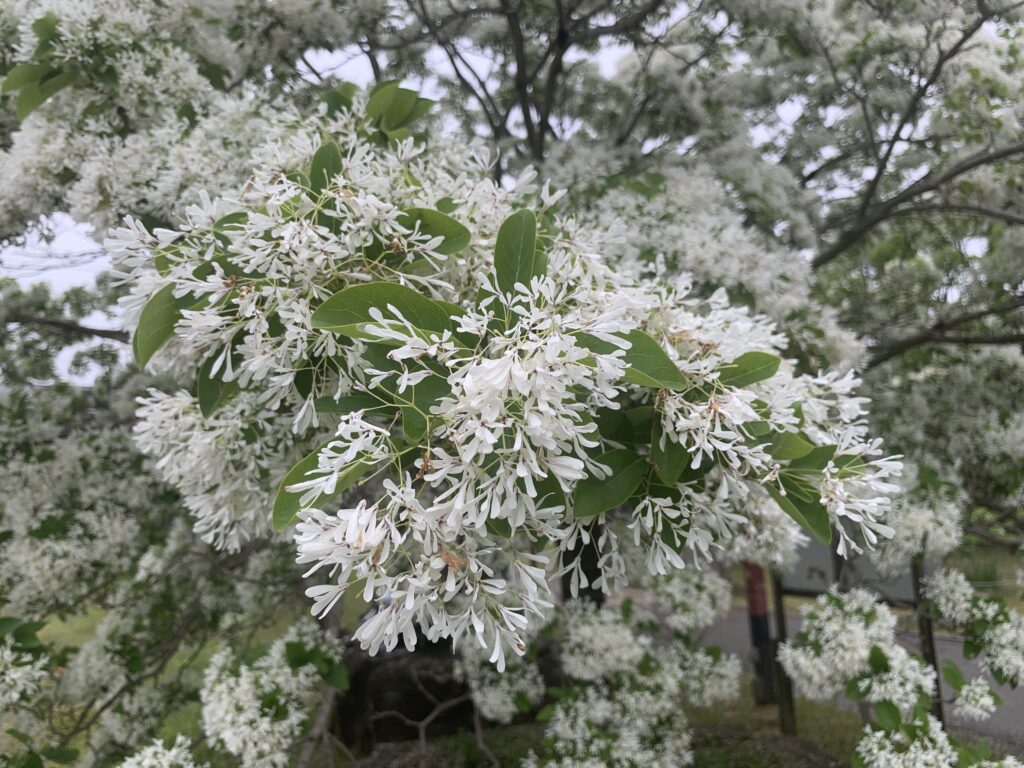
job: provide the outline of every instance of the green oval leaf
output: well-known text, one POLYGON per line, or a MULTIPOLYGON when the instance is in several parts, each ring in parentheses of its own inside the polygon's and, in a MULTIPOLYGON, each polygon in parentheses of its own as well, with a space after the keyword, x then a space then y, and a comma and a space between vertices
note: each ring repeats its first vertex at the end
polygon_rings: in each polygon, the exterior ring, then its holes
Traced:
POLYGON ((764 352, 752 351, 744 354, 719 369, 719 382, 724 385, 735 388, 745 387, 771 377, 778 371, 781 361, 779 357, 764 352))
MULTIPOLYGON (((310 453, 292 467, 279 484, 273 508, 272 519, 274 528, 279 531, 288 527, 295 519, 300 507, 300 500, 304 492, 292 493, 284 490, 289 486, 308 480, 307 473, 318 467, 318 455, 324 446, 321 446, 310 453)), ((356 460, 343 471, 336 484, 335 493, 329 496, 321 495, 312 501, 310 506, 316 505, 340 493, 357 481, 373 464, 356 460)))
POLYGON ((419 231, 431 237, 444 237, 443 243, 435 249, 438 253, 449 255, 459 252, 468 246, 471 238, 470 231, 463 225, 454 219, 439 211, 422 208, 413 208, 406 211, 399 217, 398 222, 403 226, 411 230, 419 223, 419 231))
POLYGON ((686 450, 679 444, 664 436, 661 420, 658 418, 653 420, 651 436, 651 460, 655 463, 658 474, 662 481, 668 485, 674 485, 680 477, 690 457, 686 450), (664 447, 660 446, 664 440, 664 447))
POLYGON ((877 645, 873 645, 869 654, 869 666, 873 673, 878 674, 886 673, 890 670, 890 666, 888 658, 883 649, 877 645))
POLYGON ((503 222, 499 229, 495 246, 495 269, 498 288, 506 294, 513 293, 516 282, 528 284, 533 276, 543 274, 537 255, 536 233, 537 229, 536 218, 532 211, 524 209, 514 213, 503 222))
POLYGON ((314 328, 332 331, 355 338, 375 338, 360 330, 361 326, 375 322, 370 313, 370 309, 378 309, 387 317, 393 316, 387 306, 394 306, 415 328, 427 331, 443 332, 453 327, 450 306, 444 306, 403 285, 385 282, 376 282, 351 286, 331 296, 313 313, 311 322, 314 328))
POLYGON ((241 390, 236 381, 226 382, 219 378, 211 376, 211 369, 218 356, 214 355, 205 361, 199 370, 197 378, 197 396, 200 409, 204 417, 208 418, 219 408, 227 402, 241 390))
POLYGON ((616 449, 603 454, 595 460, 611 469, 610 476, 600 479, 592 475, 578 482, 573 493, 575 517, 579 519, 590 518, 614 508, 630 498, 648 471, 648 465, 642 457, 631 451, 623 449, 616 449))
POLYGON ((386 131, 393 131, 403 128, 408 122, 418 99, 418 92, 403 88, 396 88, 390 91, 390 97, 381 114, 381 128, 386 131))
POLYGON ((834 455, 837 448, 836 444, 816 447, 804 455, 791 461, 786 468, 787 471, 806 472, 822 472, 834 455))
POLYGON ((896 731, 900 726, 902 721, 899 709, 895 704, 890 701, 882 701, 874 704, 874 712, 879 725, 888 732, 896 731))
POLYGON ((172 336, 174 327, 181 316, 180 304, 173 295, 173 286, 168 285, 152 296, 143 309, 132 341, 134 357, 139 368, 143 369, 153 354, 172 336))
POLYGON ((42 755, 52 762, 60 764, 70 764, 78 757, 78 750, 71 747, 63 746, 65 747, 45 747, 39 751, 42 755))
POLYGON ((816 498, 810 498, 810 494, 794 482, 793 478, 784 475, 779 479, 786 492, 785 496, 773 485, 768 486, 769 493, 782 509, 820 542, 827 546, 831 543, 832 533, 831 524, 827 510, 816 498))
POLYGON ((342 156, 338 145, 331 140, 321 145, 314 154, 311 162, 309 175, 311 191, 315 197, 341 173, 343 166, 342 156))
MULTIPOLYGON (((682 390, 689 388, 685 377, 658 342, 640 329, 620 336, 630 343, 630 348, 625 351, 624 359, 629 365, 623 376, 625 381, 642 386, 659 389, 682 390)), ((615 345, 586 333, 576 333, 576 338, 582 346, 598 354, 609 354, 618 349, 615 345)))
POLYGON ((32 83, 38 83, 45 73, 51 69, 48 64, 26 63, 20 63, 10 69, 0 86, 0 93, 9 93, 32 83))
POLYGON ((396 90, 398 90, 398 81, 392 80, 379 83, 371 90, 366 109, 366 116, 373 120, 375 120, 382 117, 393 97, 396 90))
POLYGON ((681 390, 688 387, 687 380, 659 343, 652 337, 640 330, 634 330, 624 336, 631 345, 625 353, 625 360, 630 366, 624 376, 626 381, 648 387, 681 390))
POLYGON ((769 453, 775 458, 781 460, 795 460, 809 455, 816 448, 813 444, 799 433, 791 432, 781 432, 775 434, 769 447, 769 453))
POLYGON ((946 660, 942 665, 942 674, 947 683, 957 691, 959 691, 965 683, 965 679, 961 671, 957 665, 950 660, 946 660))

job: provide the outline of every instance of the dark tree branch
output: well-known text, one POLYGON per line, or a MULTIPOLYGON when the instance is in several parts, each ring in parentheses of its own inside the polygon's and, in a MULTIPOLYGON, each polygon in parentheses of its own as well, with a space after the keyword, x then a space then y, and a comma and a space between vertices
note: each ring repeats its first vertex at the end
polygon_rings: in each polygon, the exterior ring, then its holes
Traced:
MULTIPOLYGON (((1024 343, 1024 333, 984 334, 948 334, 947 325, 922 331, 881 348, 873 354, 865 368, 870 370, 914 348, 927 344, 934 344, 972 346, 992 346, 1024 343)), ((997 314, 996 310, 982 311, 971 313, 974 319, 987 315, 997 314)), ((1020 299, 1016 306, 1024 306, 1024 299, 1020 299)))
POLYGON ((543 140, 535 124, 532 110, 533 104, 530 91, 531 84, 528 77, 528 64, 526 47, 517 4, 510 0, 502 0, 502 5, 505 10, 505 15, 510 36, 515 64, 514 87, 527 136, 527 141, 534 159, 538 161, 543 160, 543 140))
POLYGON ((1024 153, 1024 140, 1001 148, 985 150, 972 154, 940 172, 930 172, 898 193, 872 207, 865 215, 859 216, 839 237, 837 241, 819 254, 812 262, 813 268, 818 269, 834 260, 860 241, 876 225, 894 216, 899 206, 936 189, 966 173, 980 166, 997 162, 1024 153))
MULTIPOLYGON (((296 763, 296 768, 307 768, 311 765, 318 743, 323 741, 323 736, 328 730, 330 723, 330 718, 334 708, 337 690, 331 686, 327 686, 323 696, 313 725, 305 741, 300 755, 296 763)), ((331 748, 328 746, 328 754, 331 748)))
POLYGON ((895 129, 891 135, 884 152, 876 165, 874 174, 869 182, 862 199, 859 215, 864 215, 873 202, 875 194, 896 149, 902 138, 903 129, 917 120, 919 107, 928 93, 938 80, 946 64, 960 52, 967 43, 983 26, 991 15, 992 11, 981 5, 978 18, 964 30, 959 39, 945 53, 939 49, 939 55, 931 71, 925 80, 919 84, 910 98, 895 129))
POLYGON ((1016 225, 1024 225, 1024 215, 1008 210, 973 204, 947 203, 924 203, 917 205, 901 207, 892 213, 892 217, 910 216, 916 214, 939 213, 957 213, 993 219, 1016 225))
POLYGON ((8 322, 14 322, 22 324, 40 325, 57 329, 79 336, 92 336, 127 343, 130 339, 129 334, 124 331, 108 329, 96 328, 81 325, 73 321, 57 318, 52 318, 28 314, 17 314, 8 318, 8 322))
POLYGON ((638 30, 650 16, 665 4, 666 0, 650 0, 646 4, 633 13, 627 15, 608 25, 591 27, 573 35, 573 42, 580 43, 589 42, 605 36, 624 35, 638 30))

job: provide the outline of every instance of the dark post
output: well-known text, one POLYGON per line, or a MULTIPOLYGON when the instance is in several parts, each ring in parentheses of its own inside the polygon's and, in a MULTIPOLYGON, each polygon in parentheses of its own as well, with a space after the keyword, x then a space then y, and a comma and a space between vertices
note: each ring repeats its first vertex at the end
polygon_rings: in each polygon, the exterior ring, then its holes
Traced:
POLYGON ((915 610, 917 617, 921 651, 925 661, 936 670, 936 684, 932 704, 932 714, 945 726, 943 707, 942 702, 941 675, 938 663, 931 612, 924 598, 923 591, 924 568, 923 563, 923 555, 917 555, 912 559, 911 570, 915 600, 915 610))
POLYGON ((773 668, 773 659, 764 572, 760 566, 750 563, 743 563, 745 578, 747 603, 751 641, 754 657, 755 676, 754 681, 754 699, 760 704, 770 704, 776 702, 773 668))
POLYGON ((794 700, 791 682, 778 660, 778 648, 787 638, 786 620, 784 606, 782 581, 779 575, 773 572, 772 577, 773 603, 776 627, 776 636, 773 645, 773 655, 777 695, 779 704, 780 723, 781 733, 788 735, 796 735, 797 731, 794 700))

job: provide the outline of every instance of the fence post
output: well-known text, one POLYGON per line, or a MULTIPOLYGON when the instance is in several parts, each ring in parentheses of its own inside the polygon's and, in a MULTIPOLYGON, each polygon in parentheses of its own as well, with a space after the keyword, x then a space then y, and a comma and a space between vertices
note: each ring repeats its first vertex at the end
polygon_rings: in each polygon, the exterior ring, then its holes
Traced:
POLYGON ((791 682, 778 660, 778 648, 787 638, 786 620, 784 606, 782 581, 778 573, 772 572, 773 605, 776 627, 776 636, 772 646, 777 696, 779 704, 780 728, 782 733, 788 735, 796 735, 797 731, 794 700, 791 682))
POLYGON ((754 683, 754 694, 756 702, 760 704, 771 704, 776 702, 773 659, 764 572, 763 568, 753 563, 743 562, 751 642, 754 653, 755 678, 754 683))
POLYGON ((936 672, 936 680, 932 703, 932 714, 945 726, 942 698, 941 673, 939 667, 934 635, 934 631, 930 608, 925 600, 923 592, 924 569, 923 564, 923 555, 919 554, 913 558, 911 565, 911 572, 915 599, 914 606, 917 619, 921 650, 924 659, 936 672))

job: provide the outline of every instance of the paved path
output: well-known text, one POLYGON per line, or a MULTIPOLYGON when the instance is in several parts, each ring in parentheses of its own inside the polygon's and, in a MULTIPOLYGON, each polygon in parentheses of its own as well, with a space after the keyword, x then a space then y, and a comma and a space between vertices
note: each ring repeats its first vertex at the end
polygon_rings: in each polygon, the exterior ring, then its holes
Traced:
MULTIPOLYGON (((960 720, 952 715, 950 705, 946 707, 947 720, 956 731, 966 735, 982 736, 1004 751, 1024 758, 1024 687, 1015 690, 1003 686, 995 689, 1004 703, 989 720, 979 723, 960 720)), ((717 645, 746 659, 751 649, 747 615, 743 606, 737 606, 722 620, 708 629, 703 636, 705 644, 717 645)), ((962 652, 962 641, 958 637, 940 635, 935 638, 940 666, 947 659, 955 661, 968 679, 980 673, 977 666, 973 661, 964 660, 962 652)), ((919 652, 917 632, 898 632, 898 639, 907 649, 919 652)), ((798 612, 787 612, 787 628, 790 636, 799 631, 800 619, 798 612)), ((943 686, 943 698, 948 699, 952 693, 944 681, 939 681, 943 686)), ((843 699, 840 703, 846 706, 852 706, 843 699)))

